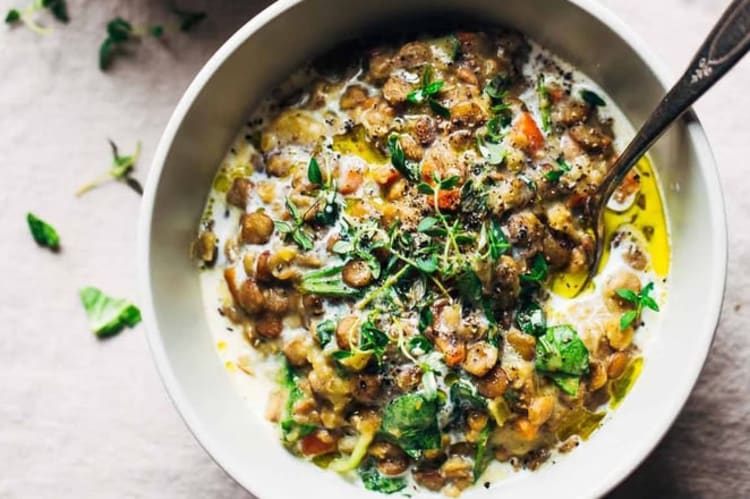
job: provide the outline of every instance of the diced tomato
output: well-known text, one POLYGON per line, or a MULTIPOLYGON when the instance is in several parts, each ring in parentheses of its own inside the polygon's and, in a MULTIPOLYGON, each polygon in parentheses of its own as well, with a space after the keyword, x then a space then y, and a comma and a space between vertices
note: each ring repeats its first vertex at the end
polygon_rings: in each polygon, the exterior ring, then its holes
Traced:
POLYGON ((543 135, 530 112, 523 112, 513 124, 513 131, 520 135, 524 138, 525 146, 524 148, 530 153, 534 153, 543 147, 545 140, 543 135))

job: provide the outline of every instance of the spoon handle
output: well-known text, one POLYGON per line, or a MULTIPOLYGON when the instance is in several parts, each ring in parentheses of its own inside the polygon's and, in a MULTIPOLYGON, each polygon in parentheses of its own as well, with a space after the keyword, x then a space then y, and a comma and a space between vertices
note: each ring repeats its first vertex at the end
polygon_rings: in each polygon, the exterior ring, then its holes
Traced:
POLYGON ((744 56, 750 48, 750 0, 734 0, 729 6, 707 37, 682 76, 661 101, 634 138, 618 158, 614 166, 608 173, 603 183, 607 186, 602 201, 606 202, 630 169, 668 126, 682 114, 701 96, 744 56))

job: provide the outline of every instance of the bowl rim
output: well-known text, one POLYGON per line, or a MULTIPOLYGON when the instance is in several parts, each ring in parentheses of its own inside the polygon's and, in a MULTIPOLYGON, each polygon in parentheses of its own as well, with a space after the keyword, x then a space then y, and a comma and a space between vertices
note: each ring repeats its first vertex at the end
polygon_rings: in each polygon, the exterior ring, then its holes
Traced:
MULTIPOLYGON (((150 258, 152 217, 159 181, 168 155, 181 124, 200 92, 228 58, 249 38, 271 21, 304 0, 276 0, 239 28, 205 63, 185 91, 171 115, 157 146, 148 175, 140 211, 137 234, 138 290, 148 345, 164 388, 192 435, 211 458, 230 478, 252 494, 263 497, 271 491, 261 482, 249 483, 241 472, 225 459, 210 430, 195 412, 171 366, 157 323, 150 277, 150 258)), ((708 324, 714 324, 711 333, 703 335, 695 348, 701 352, 701 362, 682 378, 669 413, 665 413, 636 450, 637 459, 623 459, 616 462, 607 475, 600 477, 590 491, 596 497, 602 496, 622 482, 642 463, 664 437, 675 421, 688 399, 706 362, 718 325, 724 297, 727 269, 728 241, 725 203, 716 162, 704 130, 694 111, 690 110, 691 118, 685 127, 689 141, 695 145, 697 161, 708 196, 707 205, 710 209, 710 223, 716 230, 712 245, 716 259, 711 262, 712 279, 708 286, 706 308, 708 324)), ((593 0, 564 0, 586 12, 610 29, 632 48, 664 88, 668 88, 675 80, 660 57, 655 54, 642 38, 610 9, 593 0)))

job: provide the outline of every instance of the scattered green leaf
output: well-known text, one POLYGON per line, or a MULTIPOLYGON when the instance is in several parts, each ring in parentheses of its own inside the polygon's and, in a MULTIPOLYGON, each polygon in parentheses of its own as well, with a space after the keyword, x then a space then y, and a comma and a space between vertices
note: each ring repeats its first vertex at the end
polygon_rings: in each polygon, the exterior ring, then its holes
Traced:
POLYGON ((528 301, 521 306, 516 315, 516 323, 521 331, 525 333, 538 337, 546 333, 546 318, 543 310, 535 301, 528 301))
POLYGON ((321 188, 324 184, 322 173, 318 162, 315 157, 311 157, 311 158, 308 164, 308 168, 307 172, 308 180, 314 185, 321 186, 321 188))
POLYGON ((54 251, 58 251, 60 244, 59 236, 55 229, 49 224, 31 213, 27 213, 27 222, 32 235, 38 245, 47 247, 54 251))
POLYGON ((489 254, 493 261, 496 261, 509 250, 511 246, 500 226, 496 219, 492 219, 488 225, 487 233, 489 246, 489 254))
POLYGON ((76 193, 78 197, 89 191, 112 179, 123 182, 137 193, 142 195, 143 189, 139 182, 131 176, 136 163, 139 157, 141 149, 141 142, 137 143, 134 155, 121 156, 115 143, 111 140, 108 140, 113 154, 112 164, 108 172, 81 187, 76 193))
POLYGON ((5 22, 9 24, 12 24, 17 22, 20 21, 21 17, 20 11, 14 8, 11 8, 7 13, 5 18, 5 22))
POLYGON ((133 327, 141 321, 141 315, 139 309, 132 303, 124 299, 111 298, 95 287, 86 287, 80 290, 80 298, 87 316, 90 328, 99 338, 115 335, 125 327, 133 327))
POLYGON ((525 282, 540 284, 547 278, 548 272, 548 266, 544 256, 540 253, 537 253, 532 261, 532 265, 528 272, 520 276, 521 280, 525 282))
POLYGON ((194 11, 190 11, 174 7, 171 12, 179 18, 179 27, 181 31, 186 32, 190 31, 207 17, 206 12, 194 11))

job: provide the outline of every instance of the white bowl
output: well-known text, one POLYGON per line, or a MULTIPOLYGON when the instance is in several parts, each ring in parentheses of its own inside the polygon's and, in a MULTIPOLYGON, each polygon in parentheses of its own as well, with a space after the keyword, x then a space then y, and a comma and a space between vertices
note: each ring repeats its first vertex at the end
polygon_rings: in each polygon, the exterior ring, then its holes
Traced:
MULTIPOLYGON (((153 355, 169 394, 196 438, 223 469, 243 486, 263 498, 374 497, 372 493, 288 454, 240 398, 215 352, 201 300, 198 272, 187 254, 215 171, 252 105, 291 70, 340 41, 394 19, 406 18, 418 23, 427 15, 452 19, 465 18, 519 29, 583 70, 612 96, 633 123, 639 125, 671 81, 644 43, 616 17, 592 0, 511 0, 488 2, 477 0, 280 0, 253 19, 226 42, 198 74, 177 106, 158 147, 144 197, 139 231, 140 301, 153 355)), ((726 231, 722 197, 714 161, 699 122, 691 112, 658 143, 651 153, 665 189, 665 199, 672 232, 673 254, 667 305, 662 312, 663 323, 646 352, 644 368, 636 385, 605 425, 573 452, 533 473, 512 474, 486 490, 481 486, 466 491, 463 497, 530 497, 583 498, 603 495, 634 470, 664 435, 686 401, 707 356, 720 311, 726 272, 726 231)))

